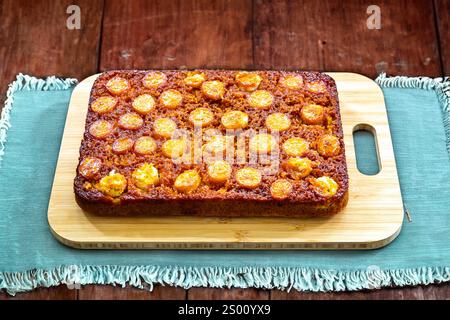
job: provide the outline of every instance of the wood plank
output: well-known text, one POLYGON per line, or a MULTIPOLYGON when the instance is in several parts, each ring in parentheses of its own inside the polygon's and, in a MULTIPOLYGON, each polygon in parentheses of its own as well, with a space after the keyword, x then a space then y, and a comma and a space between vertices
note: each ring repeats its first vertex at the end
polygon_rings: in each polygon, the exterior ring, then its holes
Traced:
POLYGON ((229 289, 207 288, 190 288, 187 293, 187 300, 269 300, 270 294, 270 290, 256 289, 252 288, 244 289, 237 288, 229 289))
POLYGON ((102 40, 101 60, 100 69, 103 70, 123 68, 128 69, 170 69, 203 67, 210 68, 250 68, 252 64, 251 14, 252 0, 221 0, 217 1, 199 0, 168 1, 164 0, 153 1, 139 0, 129 1, 125 7, 124 2, 119 0, 106 1, 102 40))
POLYGON ((140 249, 145 248, 158 249, 177 249, 181 248, 204 249, 278 249, 289 248, 312 249, 372 249, 386 245, 396 237, 400 229, 404 214, 392 145, 383 96, 378 86, 368 78, 356 74, 336 73, 330 75, 336 80, 339 94, 347 162, 349 176, 351 180, 348 205, 339 214, 329 217, 299 218, 267 217, 230 218, 225 220, 219 217, 179 216, 100 217, 84 212, 75 201, 73 194, 73 171, 78 162, 80 141, 84 132, 86 115, 91 87, 96 76, 88 78, 78 85, 73 94, 69 109, 51 196, 48 213, 48 220, 53 233, 62 242, 75 248, 94 249, 140 249), (353 129, 362 123, 369 123, 368 130, 376 130, 379 156, 383 169, 379 174, 371 176, 362 175, 357 168, 353 137, 353 129))
POLYGON ((185 300, 186 296, 186 291, 180 287, 155 286, 153 291, 144 290, 128 286, 124 288, 104 285, 87 285, 79 289, 79 300, 122 300, 126 299, 139 300, 185 300))
MULTIPOLYGON (((354 299, 359 300, 380 299, 384 300, 393 299, 401 299, 406 300, 410 299, 431 300, 450 299, 450 284, 435 285, 399 288, 390 288, 372 291, 347 292, 339 293, 320 293, 300 292, 293 290, 289 292, 277 290, 267 290, 248 288, 250 289, 227 289, 205 288, 194 288, 187 290, 171 287, 156 286, 153 292, 150 292, 130 287, 125 288, 108 286, 96 285, 83 286, 79 291, 79 299, 87 300, 92 299, 144 299, 161 300, 168 299, 183 300, 187 297, 190 300, 203 299, 228 299, 233 300, 244 299, 267 300, 269 297, 274 300, 337 300, 354 299)), ((41 288, 25 293, 18 293, 15 297, 10 296, 5 293, 0 293, 0 300, 26 300, 45 299, 49 300, 64 299, 77 299, 77 291, 68 289, 67 286, 62 286, 47 288, 41 288)))
POLYGON ((0 4, 0 68, 0 93, 3 98, 8 84, 14 80, 16 74, 20 72, 40 77, 41 76, 55 75, 67 77, 75 77, 81 79, 96 72, 97 68, 97 56, 103 1, 79 0, 75 1, 69 0, 56 1, 2 0, 0 4), (66 26, 66 19, 70 16, 66 12, 66 8, 73 3, 81 7, 81 30, 69 30, 66 26))
POLYGON ((446 299, 450 299, 450 284, 442 284, 440 285, 436 285, 396 288, 388 288, 377 290, 369 290, 353 292, 331 292, 321 293, 301 292, 294 290, 289 292, 277 290, 271 290, 271 300, 350 300, 425 300, 446 299))
POLYGON ((254 25, 254 44, 255 68, 278 68, 357 72, 372 77, 383 71, 391 75, 417 75, 440 76, 440 66, 432 5, 429 1, 415 0, 381 0, 376 2, 381 8, 381 30, 368 30, 366 23, 368 16, 366 12, 368 6, 374 3, 370 0, 349 1, 339 0, 313 1, 295 1, 283 0, 271 1, 255 0, 254 25))
POLYGON ((427 286, 423 286, 419 287, 422 289, 424 299, 429 300, 450 300, 450 283, 446 283, 442 284, 432 285, 427 286))
POLYGON ((443 67, 443 76, 450 76, 450 21, 450 0, 435 0, 434 5, 435 3, 436 20, 439 33, 440 47, 441 51, 441 55, 443 67))
POLYGON ((19 293, 14 296, 11 296, 4 292, 0 292, 0 300, 77 300, 77 290, 71 289, 64 285, 60 286, 47 288, 39 288, 29 292, 19 293))

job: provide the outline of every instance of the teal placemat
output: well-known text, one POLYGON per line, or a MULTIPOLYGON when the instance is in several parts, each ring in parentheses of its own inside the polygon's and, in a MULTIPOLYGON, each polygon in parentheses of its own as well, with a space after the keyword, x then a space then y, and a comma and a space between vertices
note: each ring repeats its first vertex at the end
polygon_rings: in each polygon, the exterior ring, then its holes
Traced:
MULTIPOLYGON (((377 79, 384 91, 393 139, 403 198, 412 215, 412 223, 405 222, 400 236, 388 247, 371 251, 83 251, 65 247, 53 238, 48 227, 46 213, 68 103, 75 81, 50 78, 45 80, 19 75, 9 89, 0 124, 0 155, 2 159, 0 171, 0 288, 12 293, 29 290, 39 286, 51 286, 61 284, 127 284, 151 289, 155 282, 187 288, 194 286, 275 288, 320 291, 356 290, 394 285, 401 286, 450 281, 450 189, 448 185, 450 170, 446 131, 449 127, 450 83, 441 79, 389 77, 382 76, 377 79)), ((357 137, 357 144, 364 146, 367 137, 357 137)))

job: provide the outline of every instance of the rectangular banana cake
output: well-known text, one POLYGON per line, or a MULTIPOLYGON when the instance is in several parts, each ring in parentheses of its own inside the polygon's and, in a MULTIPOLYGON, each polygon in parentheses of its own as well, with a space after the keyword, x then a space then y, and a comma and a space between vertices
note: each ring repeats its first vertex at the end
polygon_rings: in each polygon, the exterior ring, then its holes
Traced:
POLYGON ((200 70, 187 71, 106 71, 96 79, 91 91, 87 116, 74 183, 76 202, 87 212, 100 215, 186 215, 231 217, 254 216, 324 216, 337 213, 346 205, 348 197, 348 176, 337 90, 334 80, 326 74, 315 72, 200 70))

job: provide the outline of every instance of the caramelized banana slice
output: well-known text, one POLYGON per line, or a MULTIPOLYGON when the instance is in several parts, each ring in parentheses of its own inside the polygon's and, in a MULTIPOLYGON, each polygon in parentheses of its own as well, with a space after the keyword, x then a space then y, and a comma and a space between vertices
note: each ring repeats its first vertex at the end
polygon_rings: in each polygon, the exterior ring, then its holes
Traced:
POLYGON ((106 87, 109 92, 115 95, 119 95, 122 93, 126 92, 130 87, 129 82, 125 79, 121 77, 117 76, 112 78, 106 83, 106 87))
POLYGON ((199 107, 191 112, 189 116, 189 120, 194 126, 199 127, 204 127, 209 125, 213 122, 214 118, 213 112, 208 109, 209 108, 199 107))
POLYGON ((114 173, 113 170, 110 174, 102 178, 96 186, 97 189, 103 193, 109 196, 114 197, 119 197, 125 190, 127 186, 127 181, 125 177, 121 174, 119 173, 114 173))
POLYGON ((143 119, 137 114, 135 113, 127 113, 119 117, 119 119, 118 124, 120 128, 125 129, 132 130, 136 130, 142 127, 144 123, 143 119))
POLYGON ((207 171, 210 180, 214 183, 224 183, 230 178, 232 170, 231 166, 228 162, 221 160, 212 163, 208 166, 207 171))
POLYGON ((310 105, 304 106, 301 110, 301 119, 302 119, 304 123, 311 125, 318 125, 323 123, 324 117, 324 109, 321 105, 312 104, 310 105))
POLYGON ((126 137, 122 138, 120 138, 114 141, 112 145, 112 151, 117 154, 123 154, 127 152, 133 148, 134 143, 133 139, 126 137))
POLYGON ((162 106, 169 109, 174 109, 178 107, 182 104, 183 98, 182 94, 178 91, 173 89, 170 89, 163 92, 160 97, 159 100, 162 106))
POLYGON ((300 89, 303 85, 303 78, 299 75, 290 75, 286 76, 280 81, 283 86, 291 90, 296 90, 300 89))
POLYGON ((309 82, 307 86, 308 90, 309 91, 315 93, 324 93, 328 90, 327 89, 326 85, 322 82, 311 82, 310 84, 309 82))
POLYGON ((181 139, 172 139, 165 141, 162 146, 162 151, 163 155, 169 158, 175 159, 176 158, 180 158, 184 153, 186 148, 186 144, 185 140, 181 139))
POLYGON ((156 105, 154 98, 149 94, 142 94, 134 99, 132 105, 133 109, 138 113, 142 115, 145 115, 149 113, 155 108, 155 103, 156 105))
POLYGON ((270 114, 266 119, 266 125, 269 130, 274 131, 284 131, 290 128, 291 122, 289 118, 286 114, 280 113, 273 113, 275 114, 270 114))
POLYGON ((338 185, 333 178, 327 176, 323 176, 316 179, 312 179, 311 183, 316 191, 320 194, 325 197, 331 197, 336 194, 338 189, 338 185))
POLYGON ((294 179, 299 179, 303 178, 307 176, 311 173, 312 169, 312 162, 311 160, 307 158, 294 157, 288 159, 285 165, 287 170, 290 174, 290 176, 294 179))
POLYGON ((273 150, 276 148, 277 141, 276 140, 271 134, 258 134, 256 135, 250 139, 249 146, 250 151, 254 153, 261 154, 268 154, 273 150))
POLYGON ((88 157, 84 159, 83 159, 80 164, 78 168, 78 172, 84 177, 88 179, 92 178, 99 172, 102 165, 102 161, 100 159, 93 157, 88 157))
POLYGON ((221 121, 222 125, 227 129, 242 129, 246 127, 247 127, 249 118, 248 119, 248 115, 244 112, 240 111, 228 111, 222 116, 221 121))
POLYGON ((103 139, 107 137, 112 132, 113 128, 113 124, 105 120, 97 120, 91 125, 89 129, 89 133, 93 136, 98 139, 103 139))
POLYGON ((333 135, 328 134, 324 135, 318 140, 317 145, 317 150, 319 154, 325 157, 330 157, 335 156, 339 154, 341 150, 339 139, 335 136, 333 135))
POLYGON ((239 169, 236 173, 236 180, 239 185, 244 188, 251 189, 257 188, 260 185, 262 178, 260 171, 254 168, 248 167, 244 167, 246 168, 239 169))
POLYGON ((108 96, 103 96, 105 97, 100 97, 94 101, 91 105, 91 109, 95 112, 99 114, 105 114, 113 110, 117 104, 118 100, 116 98, 108 96))
POLYGON ((217 136, 213 136, 208 142, 203 145, 203 151, 208 153, 212 155, 217 155, 224 152, 226 150, 227 146, 227 136, 218 135, 217 136))
POLYGON ((156 89, 167 81, 167 79, 166 75, 160 72, 149 72, 143 77, 142 82, 145 87, 151 89, 156 89))
POLYGON ((132 176, 132 180, 134 185, 141 189, 145 191, 151 187, 159 183, 159 173, 157 169, 152 164, 148 163, 143 163, 137 168, 133 171, 132 176))
POLYGON ((174 188, 178 191, 183 193, 188 194, 196 190, 199 186, 201 182, 201 178, 199 174, 196 170, 187 170, 180 174, 176 179, 174 184, 174 188))
POLYGON ((203 95, 209 99, 214 100, 222 100, 225 94, 225 87, 223 83, 219 81, 215 80, 213 81, 207 81, 202 84, 201 88, 203 95))
POLYGON ((305 140, 301 138, 295 137, 287 140, 283 143, 282 148, 283 150, 287 155, 296 157, 297 156, 302 156, 309 148, 309 143, 305 140))
POLYGON ((262 80, 262 79, 257 73, 243 72, 238 72, 235 77, 235 79, 239 87, 244 90, 248 91, 252 91, 256 90, 259 86, 262 80))
POLYGON ((171 138, 174 134, 177 128, 177 126, 175 122, 169 118, 160 118, 156 119, 153 125, 153 128, 156 135, 165 138, 171 138))
POLYGON ((265 90, 259 90, 255 91, 249 96, 248 101, 249 105, 254 108, 259 109, 269 109, 272 104, 274 99, 271 93, 265 90))
POLYGON ((199 88, 206 79, 205 75, 203 73, 193 72, 189 72, 187 76, 184 80, 184 83, 189 86, 195 88, 199 88))
POLYGON ((155 143, 154 139, 148 136, 142 136, 136 140, 134 147, 134 151, 139 154, 144 155, 152 154, 157 148, 156 141, 155 143))
POLYGON ((284 179, 279 179, 272 183, 270 190, 272 197, 276 200, 283 200, 289 197, 290 193, 291 193, 293 188, 291 183, 288 180, 284 179))

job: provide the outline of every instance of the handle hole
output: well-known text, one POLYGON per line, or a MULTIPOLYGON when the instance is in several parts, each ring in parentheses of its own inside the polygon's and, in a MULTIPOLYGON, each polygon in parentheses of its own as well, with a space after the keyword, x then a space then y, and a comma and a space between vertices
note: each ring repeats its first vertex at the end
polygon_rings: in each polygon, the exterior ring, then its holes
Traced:
POLYGON ((367 175, 375 175, 379 173, 381 168, 376 138, 376 133, 375 128, 369 125, 365 124, 360 124, 355 126, 353 130, 353 139, 356 157, 357 168, 362 174, 367 175))

